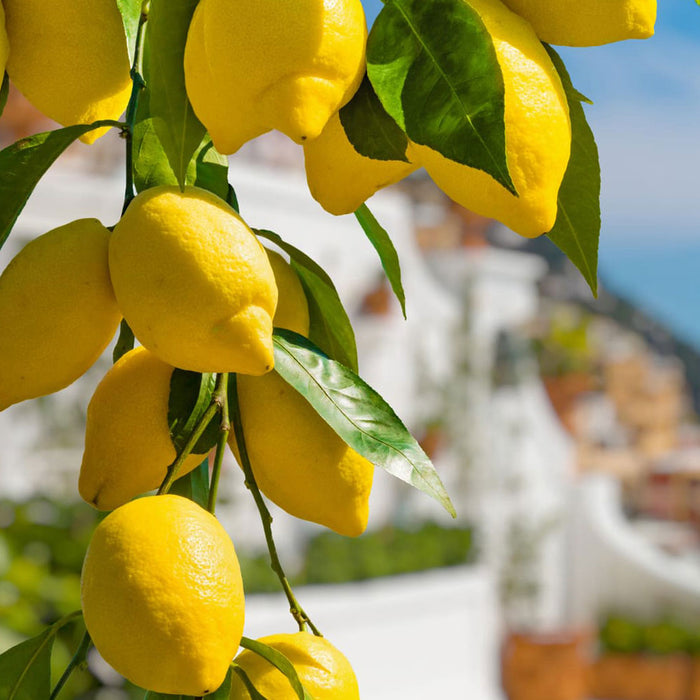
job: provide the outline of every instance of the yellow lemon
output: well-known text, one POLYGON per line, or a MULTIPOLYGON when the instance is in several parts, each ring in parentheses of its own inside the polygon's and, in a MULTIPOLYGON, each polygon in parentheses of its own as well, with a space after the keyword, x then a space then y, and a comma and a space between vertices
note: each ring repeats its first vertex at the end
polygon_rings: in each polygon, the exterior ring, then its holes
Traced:
MULTIPOLYGON (((118 119, 126 108, 131 90, 130 69, 125 33, 117 4, 112 0, 3 0, 6 17, 7 32, 11 49, 6 69, 12 81, 34 106, 45 115, 65 126, 107 119, 118 119)), ((90 132, 81 138, 89 144, 107 131, 102 129, 90 132)))
POLYGON ((299 143, 316 138, 322 131, 329 118, 349 100, 361 82, 365 66, 366 24, 361 0, 201 0, 190 27, 185 54, 185 74, 187 91, 195 112, 210 133, 216 147, 221 153, 233 153, 248 140, 273 129, 278 129, 299 143))
POLYGON ((176 187, 163 186, 146 190, 135 198, 115 228, 110 242, 109 263, 113 286, 121 310, 140 342, 166 363, 183 369, 202 372, 237 372, 260 375, 273 367, 272 321, 277 301, 277 292, 273 273, 263 247, 245 223, 232 208, 214 195, 199 188, 187 187, 183 193, 176 187))
POLYGON ((109 237, 109 231, 95 218, 75 221, 43 234, 24 247, 9 264, 0 277, 0 411, 19 401, 52 393, 67 386, 85 373, 103 352, 113 336, 121 318, 111 286, 107 261, 109 237))
POLYGON ((215 691, 223 682, 242 635, 244 620, 244 592, 238 560, 231 540, 216 518, 190 500, 175 495, 164 495, 137 499, 113 511, 96 528, 86 554, 81 577, 81 598, 86 627, 98 651, 111 666, 134 684, 158 693, 199 696, 215 691))
POLYGON ((326 210, 335 215, 348 214, 353 212, 378 190, 397 182, 416 170, 420 166, 409 162, 371 159, 357 152, 345 133, 339 114, 335 114, 317 139, 304 145, 306 175, 311 194, 326 210))
MULTIPOLYGON (((299 632, 294 634, 276 634, 257 640, 280 652, 292 663, 303 686, 317 700, 359 700, 360 696, 357 680, 352 668, 346 657, 323 637, 318 637, 306 632, 299 632)), ((234 661, 244 669, 257 691, 265 697, 276 700, 296 700, 297 696, 285 675, 258 654, 245 649, 234 661)), ((250 695, 237 674, 233 673, 230 700, 250 700, 250 695)))
POLYGON ((273 271, 278 291, 278 302, 273 321, 274 326, 291 330, 307 337, 309 330, 309 313, 307 300, 301 283, 297 274, 288 262, 278 253, 269 249, 265 249, 273 271))
POLYGON ((657 9, 657 0, 504 0, 506 5, 530 22, 538 36, 544 41, 557 45, 574 46, 595 46, 630 39, 644 39, 653 36, 657 9))
MULTIPOLYGON (((170 439, 168 420, 170 381, 173 369, 141 346, 125 354, 107 373, 97 387, 87 409, 85 445, 79 480, 79 492, 83 499, 100 510, 112 510, 142 493, 158 488, 166 476, 168 466, 176 459, 176 451, 170 439)), ((177 474, 185 475, 201 463, 203 455, 189 455, 177 474)))
POLYGON ((518 196, 513 195, 483 171, 454 162, 425 146, 413 145, 414 160, 423 165, 436 184, 454 201, 480 215, 497 219, 516 232, 527 237, 535 237, 550 230, 556 221, 558 191, 568 164, 571 144, 571 130, 567 99, 558 74, 547 53, 529 24, 506 8, 499 0, 468 0, 468 4, 477 11, 492 37, 505 84, 505 133, 507 162, 518 196))

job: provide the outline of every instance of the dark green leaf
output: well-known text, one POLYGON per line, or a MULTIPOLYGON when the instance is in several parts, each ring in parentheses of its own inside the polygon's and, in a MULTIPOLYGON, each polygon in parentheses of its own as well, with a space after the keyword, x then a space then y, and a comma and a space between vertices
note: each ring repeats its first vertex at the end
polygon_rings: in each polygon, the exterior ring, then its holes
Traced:
POLYGON ((169 493, 182 496, 195 502, 202 507, 206 509, 208 504, 209 486, 209 470, 208 459, 205 458, 201 464, 195 469, 175 481, 169 491, 169 493))
POLYGON ((4 700, 44 700, 49 698, 51 692, 50 663, 51 651, 55 635, 55 628, 47 628, 43 633, 12 648, 0 655, 0 697, 4 700))
POLYGON ((118 121, 104 120, 85 125, 77 125, 38 134, 22 139, 0 151, 0 248, 3 246, 14 224, 39 180, 58 157, 65 151, 67 147, 82 135, 95 129, 110 126, 123 126, 118 121))
MULTIPOLYGON (((211 373, 201 374, 176 368, 171 375, 168 415, 168 420, 171 439, 178 453, 182 451, 196 425, 210 406, 216 383, 216 375, 211 373)), ((209 424, 191 452, 198 454, 206 454, 217 444, 219 433, 219 421, 215 417, 209 424)))
POLYGON ((151 0, 147 30, 149 49, 147 73, 150 93, 150 107, 153 124, 177 181, 183 188, 185 184, 188 164, 205 136, 205 129, 196 117, 188 100, 185 85, 183 61, 186 38, 192 16, 198 0, 151 0))
POLYGON ((129 55, 130 63, 133 63, 136 43, 143 0, 116 0, 118 8, 122 17, 129 55))
POLYGON ((273 338, 275 354, 275 369, 281 377, 302 394, 318 413, 350 447, 376 465, 434 498, 454 517, 454 508, 432 463, 391 408, 380 395, 349 369, 329 358, 300 335, 276 328, 273 338))
POLYGON ((289 681, 299 700, 313 700, 305 690, 302 685, 293 664, 279 651, 259 641, 243 637, 240 644, 244 648, 249 650, 254 653, 258 654, 278 669, 289 681))
POLYGON ((243 668, 234 662, 232 666, 233 671, 238 675, 249 694, 252 700, 269 700, 266 696, 262 695, 254 686, 243 668))
POLYGON ((366 74, 360 86, 351 100, 339 112, 340 121, 348 139, 358 153, 366 157, 380 160, 408 162, 406 151, 408 144, 408 137, 388 114, 377 97, 366 74))
POLYGON ((216 691, 205 696, 205 700, 229 700, 230 696, 231 688, 232 669, 229 668, 225 679, 221 686, 216 691))
POLYGON ((9 87, 10 83, 8 74, 5 71, 0 90, 0 116, 1 116, 7 103, 8 98, 9 94, 9 87))
POLYGON ((258 235, 271 241, 289 254, 292 266, 302 282, 309 306, 310 320, 309 338, 331 357, 357 372, 357 351, 354 333, 349 319, 334 285, 327 273, 314 261, 300 250, 284 241, 278 234, 264 230, 255 230, 258 235))
POLYGON ((567 256, 580 271, 593 293, 597 297, 597 274, 599 237, 601 224, 600 207, 600 169, 597 146, 580 101, 580 94, 573 87, 564 63, 554 49, 544 44, 560 76, 567 95, 572 127, 572 146, 570 160, 558 196, 558 213, 554 227, 547 235, 567 256))
POLYGON ((225 198, 228 204, 238 213, 240 213, 239 205, 236 193, 233 187, 229 183, 227 196, 225 198))
POLYGON ((405 294, 402 286, 400 264, 397 252, 387 232, 378 222, 365 203, 356 210, 355 215, 365 233, 379 255, 381 263, 393 290, 400 303, 404 318, 406 318, 405 301, 405 294))
POLYGON ((485 171, 510 191, 516 194, 508 169, 506 156, 503 78, 492 39, 478 13, 464 0, 388 0, 376 19, 369 36, 367 48, 368 75, 376 93, 387 112, 414 142, 428 146, 451 160, 485 171))
POLYGON ((231 187, 228 182, 228 158, 217 151, 208 135, 206 135, 198 148, 189 166, 186 182, 207 190, 215 194, 226 202, 231 187))

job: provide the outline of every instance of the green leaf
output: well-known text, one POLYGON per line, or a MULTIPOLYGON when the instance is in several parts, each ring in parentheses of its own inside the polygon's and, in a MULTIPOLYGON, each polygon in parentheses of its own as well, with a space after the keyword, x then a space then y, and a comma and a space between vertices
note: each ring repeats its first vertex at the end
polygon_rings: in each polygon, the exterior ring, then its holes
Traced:
POLYGON ((5 71, 0 90, 0 117, 4 111, 8 99, 9 93, 9 87, 10 83, 8 74, 5 71))
POLYGON ((195 153, 193 158, 188 167, 186 183, 208 190, 226 201, 231 188, 228 182, 228 158, 218 152, 207 134, 195 153))
POLYGON ((236 193, 233 187, 229 183, 227 196, 225 198, 228 204, 238 213, 240 213, 240 209, 236 193))
POLYGON ((292 266, 300 278, 309 305, 310 321, 309 339, 331 357, 355 371, 358 367, 356 342, 352 326, 335 287, 331 279, 319 265, 304 253, 292 245, 285 242, 278 234, 265 230, 255 230, 258 235, 271 241, 289 254, 292 266))
POLYGON ((570 77, 562 60, 553 48, 544 44, 560 76, 567 95, 572 127, 572 146, 570 158, 558 196, 558 213, 554 227, 547 235, 567 256, 580 271, 591 289, 594 296, 597 296, 597 275, 599 238, 601 225, 600 204, 600 193, 601 179, 597 145, 581 104, 581 96, 573 87, 570 77))
POLYGON ((169 493, 182 496, 195 502, 202 507, 206 509, 208 504, 209 486, 209 468, 208 459, 205 458, 201 464, 195 469, 175 481, 169 491, 169 493))
POLYGON ((48 627, 43 633, 12 648, 0 655, 0 697, 4 700, 44 700, 49 698, 51 691, 50 662, 51 652, 56 630, 52 627, 48 627))
POLYGON ((387 232, 378 222, 365 203, 356 210, 355 215, 365 233, 379 255, 381 263, 396 297, 399 300, 404 318, 406 318, 405 301, 405 295, 402 284, 399 258, 395 248, 387 232))
POLYGON ((243 637, 240 644, 244 648, 249 650, 254 653, 258 654, 278 669, 289 681, 299 700, 314 700, 303 687, 295 669, 292 663, 279 651, 259 641, 243 637))
POLYGON ((245 671, 242 667, 234 662, 232 666, 233 671, 238 675, 249 694, 252 700, 269 700, 256 689, 245 671))
MULTIPOLYGON (((216 375, 211 373, 201 374, 176 368, 171 375, 168 414, 168 420, 171 439, 178 454, 182 451, 196 425, 210 406, 216 383, 216 375)), ((215 417, 209 424, 193 449, 193 454, 206 454, 217 444, 219 432, 219 422, 215 417)))
POLYGON ((67 147, 82 135, 95 129, 110 126, 122 127, 122 123, 110 120, 104 120, 85 125, 77 125, 38 134, 22 139, 0 151, 0 248, 3 246, 15 222, 40 179, 57 158, 65 151, 67 147))
POLYGON ((370 31, 367 47, 368 76, 376 93, 387 112, 414 142, 428 146, 451 160, 485 171, 511 192, 517 194, 507 167, 504 113, 505 106, 503 78, 492 39, 478 13, 465 0, 387 0, 370 31))
POLYGON ((301 335, 276 328, 273 338, 275 357, 275 369, 281 377, 302 394, 317 412, 350 447, 376 465, 429 495, 437 501, 455 518, 455 510, 432 463, 385 400, 352 371, 326 356, 301 335))
POLYGON ((366 157, 378 160, 409 162, 406 153, 408 137, 388 114, 377 97, 366 74, 360 86, 351 100, 339 112, 340 121, 348 139, 358 153, 366 157))
POLYGON ((153 125, 163 147, 178 184, 184 188, 188 164, 205 136, 205 129, 195 116, 186 94, 183 63, 186 38, 190 22, 198 0, 151 0, 147 30, 149 46, 147 78, 150 92, 150 106, 153 125))
POLYGON ((117 5, 122 18, 128 49, 130 64, 133 64, 136 43, 143 0, 116 0, 117 5))

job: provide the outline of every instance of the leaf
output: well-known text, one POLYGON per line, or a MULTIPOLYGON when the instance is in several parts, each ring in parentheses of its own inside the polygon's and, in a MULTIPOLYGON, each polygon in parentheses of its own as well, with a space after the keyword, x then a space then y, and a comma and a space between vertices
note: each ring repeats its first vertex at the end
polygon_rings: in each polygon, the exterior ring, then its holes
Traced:
POLYGON ((406 153, 408 137, 388 114, 377 97, 366 74, 359 88, 351 100, 339 112, 340 121, 347 137, 354 148, 360 155, 378 160, 409 162, 406 153))
POLYGON ((326 356, 303 336, 277 328, 273 336, 275 356, 275 369, 281 377, 302 394, 317 412, 348 445, 371 462, 434 498, 455 518, 455 510, 432 463, 385 400, 352 371, 326 356))
POLYGON ((254 653, 258 654, 278 669, 289 681, 299 700, 314 700, 304 689, 293 665, 281 652, 259 641, 243 637, 240 644, 244 648, 249 650, 254 653))
POLYGON ((186 180, 187 166, 204 137, 205 129, 196 117, 187 97, 183 67, 185 43, 190 22, 198 0, 151 0, 147 29, 149 46, 148 61, 148 81, 150 93, 150 106, 153 125, 162 145, 178 184, 183 188, 186 180))
POLYGON ((0 697, 4 700, 40 700, 49 698, 51 691, 50 657, 56 629, 49 627, 43 633, 12 648, 0 655, 0 697))
POLYGON ((73 142, 84 134, 95 129, 110 126, 121 127, 122 123, 110 120, 104 120, 84 125, 76 125, 27 137, 20 140, 0 151, 0 248, 3 246, 16 220, 38 182, 51 165, 66 149, 73 142))
MULTIPOLYGON (((196 425, 210 406, 216 383, 216 375, 211 373, 201 374, 176 368, 171 375, 168 414, 168 421, 171 439, 178 454, 182 451, 196 425)), ((219 433, 219 422, 215 417, 209 424, 191 452, 198 454, 206 454, 217 444, 219 433)))
POLYGON ((195 469, 175 481, 169 491, 169 493, 182 496, 191 500, 206 509, 208 504, 209 486, 209 465, 208 460, 206 457, 201 464, 195 469))
POLYGON ((258 235, 271 241, 289 254, 292 266, 302 282, 309 306, 310 320, 309 338, 330 356, 357 372, 357 352, 354 331, 332 280, 318 264, 300 250, 284 241, 278 234, 265 230, 255 230, 258 235))
POLYGON ((229 668, 225 679, 221 686, 216 691, 205 696, 203 700, 229 700, 231 689, 231 682, 233 670, 229 668))
POLYGON ((215 194, 226 202, 231 188, 228 182, 228 158, 217 151, 208 135, 206 134, 188 167, 186 182, 207 190, 215 194))
POLYGON ((236 193, 233 187, 229 183, 227 196, 225 198, 228 204, 238 213, 240 213, 239 205, 236 193))
POLYGON ((574 89, 564 63, 555 50, 544 44, 560 76, 567 95, 572 127, 572 145, 570 158, 558 196, 558 213, 554 227, 547 235, 567 256, 580 271, 591 289, 594 296, 597 296, 597 275, 599 238, 601 225, 600 204, 600 193, 601 179, 597 145, 580 101, 580 94, 574 89))
POLYGON ((123 21, 129 56, 130 64, 133 64, 134 59, 135 49, 143 0, 116 0, 117 5, 123 21))
POLYGON ((387 0, 370 31, 367 47, 368 76, 377 95, 387 112, 414 142, 428 146, 451 160, 485 171, 511 192, 517 194, 507 168, 504 111, 505 98, 503 78, 492 39, 478 13, 465 0, 387 0))
POLYGON ((238 675, 249 694, 252 700, 270 700, 257 691, 244 669, 239 665, 234 662, 232 666, 233 671, 238 675))
POLYGON ((405 295, 402 284, 400 264, 397 252, 387 232, 378 222, 365 203, 356 210, 355 215, 365 233, 379 255, 381 263, 393 290, 400 304, 404 318, 406 318, 405 301, 405 295))
POLYGON ((8 99, 9 93, 9 87, 10 83, 8 74, 5 71, 0 90, 0 117, 4 111, 8 99))

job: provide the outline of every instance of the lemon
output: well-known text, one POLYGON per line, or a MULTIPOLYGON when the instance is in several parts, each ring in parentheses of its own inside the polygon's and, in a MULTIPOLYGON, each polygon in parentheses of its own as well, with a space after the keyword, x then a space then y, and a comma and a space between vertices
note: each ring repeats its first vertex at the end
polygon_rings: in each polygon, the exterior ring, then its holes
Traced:
POLYGON ((81 598, 86 627, 98 651, 113 668, 133 683, 154 692, 199 696, 215 691, 223 682, 242 635, 244 620, 244 593, 239 565, 233 544, 221 525, 212 515, 190 500, 175 495, 163 495, 137 499, 113 511, 96 528, 86 554, 81 577, 81 598))
POLYGON ((528 23, 510 11, 498 0, 469 0, 469 4, 477 11, 492 37, 505 84, 505 134, 507 162, 518 196, 513 195, 486 173, 450 160, 428 147, 413 144, 414 159, 424 167, 437 185, 454 201, 480 215, 496 219, 523 236, 534 237, 549 231, 556 221, 558 191, 568 164, 571 144, 571 130, 567 99, 558 74, 546 51, 528 23))
MULTIPOLYGON (((172 368, 144 348, 140 347, 125 354, 107 373, 97 387, 87 409, 85 445, 79 479, 79 492, 83 499, 100 510, 112 510, 142 493, 158 488, 166 476, 168 466, 176 459, 176 451, 170 439, 168 420, 168 408, 172 368)), ((189 455, 177 474, 184 475, 201 463, 203 455, 189 455)))
POLYGON ((397 182, 416 170, 419 166, 410 162, 371 159, 357 152, 349 140, 342 125, 339 114, 334 114, 319 137, 304 145, 306 175, 311 195, 329 212, 336 215, 352 213, 365 201, 380 189, 397 182))
POLYGON ((176 187, 163 186, 146 190, 135 198, 115 228, 110 242, 109 263, 113 286, 121 310, 140 342, 166 363, 187 370, 203 372, 237 372, 260 375, 273 367, 272 321, 277 301, 277 292, 273 273, 263 247, 245 223, 232 208, 211 193, 189 186, 182 192, 176 187))
MULTIPOLYGON (((65 126, 105 119, 118 119, 126 108, 131 91, 130 68, 125 34, 119 10, 114 0, 3 0, 6 17, 7 32, 11 49, 7 70, 12 81, 30 102, 45 115, 65 126)), ((108 130, 102 129, 86 133, 81 139, 89 144, 108 130)))
POLYGON ((569 46, 595 46, 630 39, 644 39, 653 36, 657 7, 657 0, 563 0, 504 0, 506 5, 530 22, 538 36, 544 41, 554 44, 569 46))
POLYGON ((0 411, 19 401, 52 393, 69 385, 88 370, 107 346, 114 334, 121 318, 111 286, 107 261, 109 231, 96 219, 81 219, 43 234, 24 247, 13 259, 0 277, 0 411))
POLYGON ((361 0, 201 0, 191 23, 185 51, 185 75, 187 91, 195 112, 209 132, 217 149, 223 153, 233 153, 248 140, 273 129, 280 130, 299 143, 316 138, 332 115, 348 102, 360 84, 365 68, 366 24, 361 0))
MULTIPOLYGON (((302 684, 315 700, 359 700, 360 696, 357 680, 350 664, 344 655, 323 637, 314 636, 306 631, 292 634, 278 634, 264 637, 257 640, 281 652, 293 665, 302 684)), ((265 697, 276 700, 296 700, 297 696, 286 676, 262 657, 246 649, 235 660, 244 670, 257 690, 265 697)), ((237 675, 233 673, 230 700, 250 700, 250 695, 237 675)))
POLYGON ((278 302, 273 321, 274 326, 290 330, 305 336, 309 334, 309 313, 307 300, 301 283, 298 276, 289 263, 278 253, 266 248, 267 255, 273 271, 278 292, 278 302))

